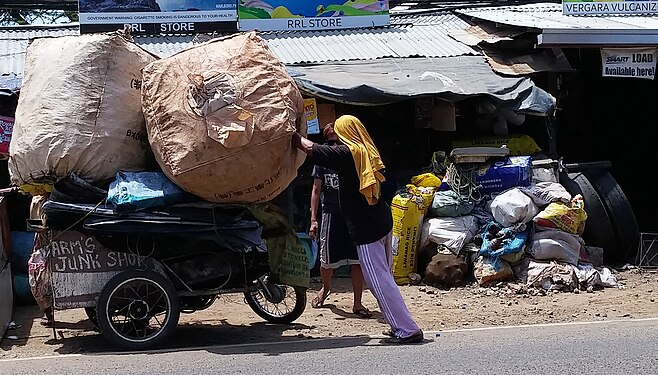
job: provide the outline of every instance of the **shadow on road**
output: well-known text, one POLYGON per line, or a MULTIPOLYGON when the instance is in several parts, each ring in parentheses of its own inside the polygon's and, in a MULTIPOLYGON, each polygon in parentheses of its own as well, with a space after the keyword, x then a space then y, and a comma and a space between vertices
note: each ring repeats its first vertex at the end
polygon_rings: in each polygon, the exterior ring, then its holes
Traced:
MULTIPOLYGON (((217 354, 236 354, 248 352, 274 354, 280 354, 295 347, 295 351, 307 351, 309 346, 320 345, 328 348, 353 346, 362 344, 370 340, 367 336, 344 339, 320 340, 310 338, 300 331, 308 332, 314 327, 301 324, 280 325, 260 322, 244 325, 230 325, 224 322, 219 324, 195 323, 182 324, 178 326, 168 343, 157 350, 179 351, 209 347, 214 347, 208 352, 217 352, 217 354), (292 342, 297 342, 308 340, 309 345, 286 345, 292 342), (220 346, 227 346, 226 350, 220 346)), ((60 346, 54 351, 60 354, 102 354, 109 353, 116 354, 117 349, 109 345, 100 333, 87 333, 67 337, 59 334, 57 339, 49 339, 45 344, 60 346)), ((71 323, 69 327, 91 325, 87 320, 75 324, 71 323)), ((121 352, 128 354, 135 354, 135 352, 121 352)), ((147 354, 151 352, 141 352, 147 354)))
POLYGON ((355 347, 364 345, 371 341, 371 338, 367 336, 357 336, 353 337, 347 337, 328 339, 329 338, 319 339, 308 339, 301 343, 298 339, 292 342, 281 341, 280 343, 267 345, 239 346, 231 346, 223 348, 218 347, 204 349, 209 353, 220 355, 257 354, 262 354, 270 356, 275 356, 283 354, 308 352, 322 350, 355 347))
POLYGON ((0 337, 1 341, 0 349, 8 351, 15 347, 23 346, 27 344, 33 324, 37 324, 41 316, 39 309, 35 306, 15 306, 13 314, 13 321, 16 325, 17 329, 8 330, 4 339, 0 337), (14 340, 7 338, 7 337, 14 336, 18 338, 14 340))
MULTIPOLYGON (((333 304, 325 303, 322 307, 316 308, 319 310, 326 308, 330 310, 334 314, 339 316, 345 319, 353 319, 358 318, 354 313, 345 310, 340 308, 333 304)), ((372 318, 359 318, 360 319, 376 319, 378 323, 387 324, 382 314, 378 311, 372 311, 372 318)))

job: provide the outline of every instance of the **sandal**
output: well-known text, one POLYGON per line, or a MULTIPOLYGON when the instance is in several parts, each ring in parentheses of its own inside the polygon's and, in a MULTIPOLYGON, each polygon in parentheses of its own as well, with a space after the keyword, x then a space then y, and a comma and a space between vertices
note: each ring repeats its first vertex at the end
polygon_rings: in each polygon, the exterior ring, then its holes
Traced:
POLYGON ((357 315, 357 317, 364 319, 368 319, 372 317, 373 314, 368 309, 364 308, 360 308, 355 311, 352 312, 357 315))
POLYGON ((40 324, 43 326, 48 327, 52 327, 53 323, 53 320, 51 319, 46 315, 44 315, 44 316, 40 318, 40 324))
POLYGON ((330 290, 326 293, 321 297, 320 298, 319 293, 314 297, 311 303, 311 307, 314 308, 320 308, 324 306, 324 303, 328 297, 331 293, 331 290, 330 290))
POLYGON ((397 337, 395 333, 392 329, 389 329, 382 332, 382 335, 387 336, 392 338, 397 337))

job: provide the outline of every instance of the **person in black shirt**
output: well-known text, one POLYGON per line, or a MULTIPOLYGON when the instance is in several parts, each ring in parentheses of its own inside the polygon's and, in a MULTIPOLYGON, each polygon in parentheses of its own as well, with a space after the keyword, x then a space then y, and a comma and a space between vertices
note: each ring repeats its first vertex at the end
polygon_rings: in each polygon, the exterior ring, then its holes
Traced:
POLYGON ((411 316, 392 274, 391 232, 393 224, 390 208, 384 200, 380 199, 380 188, 384 178, 381 172, 384 168, 378 152, 365 128, 355 116, 342 116, 334 123, 334 130, 338 137, 340 143, 333 146, 316 144, 296 132, 292 139, 293 145, 312 157, 314 163, 331 169, 337 172, 340 181, 339 198, 340 210, 344 215, 351 238, 355 242, 365 281, 378 302, 380 308, 391 330, 383 333, 392 337, 386 342, 399 344, 416 343, 423 341, 423 333, 411 316))
MULTIPOLYGON (((323 286, 313 299, 311 305, 315 308, 322 307, 331 290, 331 281, 333 270, 346 265, 351 267, 351 278, 354 296, 353 312, 362 318, 370 318, 373 314, 362 305, 363 283, 363 275, 358 258, 356 246, 350 237, 345 220, 340 210, 339 201, 339 181, 337 173, 331 169, 316 165, 313 169, 312 175, 314 179, 313 189, 311 195, 311 223, 309 233, 312 239, 318 237, 318 224, 317 215, 320 199, 322 204, 322 218, 320 232, 320 272, 323 286)), ((333 130, 333 124, 327 124, 324 129, 324 135, 330 145, 336 144, 337 137, 333 130)))

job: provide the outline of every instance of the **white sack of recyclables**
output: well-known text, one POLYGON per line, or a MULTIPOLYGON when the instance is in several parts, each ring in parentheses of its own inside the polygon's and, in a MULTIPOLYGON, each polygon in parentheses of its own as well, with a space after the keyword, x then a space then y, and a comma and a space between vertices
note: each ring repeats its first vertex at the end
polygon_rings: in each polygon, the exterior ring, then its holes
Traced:
POLYGON ((582 263, 577 266, 573 266, 580 283, 589 286, 616 287, 619 285, 616 278, 609 268, 604 267, 598 270, 592 266, 594 265, 587 263, 582 263))
POLYGON ((494 219, 503 226, 507 228, 518 226, 529 222, 539 213, 539 209, 530 197, 517 188, 513 188, 495 197, 491 204, 491 209, 494 219))
POLYGON ((619 287, 617 279, 612 273, 610 269, 604 267, 598 270, 588 263, 582 263, 578 265, 567 264, 554 261, 548 262, 535 261, 529 259, 526 266, 527 275, 523 275, 528 286, 534 286, 541 287, 548 290, 553 289, 556 284, 562 285, 572 289, 577 288, 578 284, 585 287, 595 286, 608 287, 619 287))
POLYGON ((420 247, 424 247, 431 242, 448 247, 455 253, 458 253, 466 243, 470 242, 477 233, 479 228, 477 218, 469 215, 451 218, 453 217, 432 218, 425 221, 421 233, 420 247))
POLYGON ((550 229, 533 233, 530 237, 526 251, 529 255, 538 260, 554 260, 568 263, 573 265, 577 265, 580 257, 580 248, 585 244, 579 236, 558 230, 550 229))

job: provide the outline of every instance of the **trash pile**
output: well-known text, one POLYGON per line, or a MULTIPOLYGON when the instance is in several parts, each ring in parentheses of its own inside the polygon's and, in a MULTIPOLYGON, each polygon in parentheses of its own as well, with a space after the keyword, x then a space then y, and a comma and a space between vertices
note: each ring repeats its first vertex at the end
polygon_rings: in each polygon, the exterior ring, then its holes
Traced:
POLYGON ((398 284, 419 283, 441 286, 454 286, 463 285, 474 278, 481 286, 494 285, 504 281, 518 280, 532 289, 571 291, 599 287, 614 287, 618 284, 611 271, 600 264, 593 265, 588 254, 596 249, 589 249, 581 237, 587 221, 587 212, 582 195, 573 196, 558 181, 558 173, 545 162, 533 162, 532 157, 520 155, 510 156, 510 149, 503 147, 472 147, 456 148, 447 156, 441 152, 435 153, 432 162, 432 171, 413 177, 410 184, 394 198, 392 206, 394 221, 393 238, 393 273, 398 284))
MULTIPOLYGON (((302 254, 289 255, 286 251, 305 252, 302 244, 289 244, 288 233, 295 240, 294 232, 283 216, 271 209, 251 209, 259 203, 267 202, 283 191, 296 176, 298 167, 304 162, 304 154, 292 148, 291 139, 295 132, 305 133, 303 100, 295 83, 261 38, 252 32, 212 40, 161 60, 140 48, 123 32, 37 39, 28 46, 24 78, 9 153, 9 166, 12 183, 34 197, 30 218, 45 223, 57 223, 59 229, 85 230, 106 223, 108 215, 125 215, 161 207, 167 218, 136 214, 124 220, 134 226, 141 220, 150 221, 184 216, 187 225, 211 226, 216 234, 221 224, 237 226, 229 212, 244 212, 247 208, 260 224, 258 239, 264 230, 274 234, 268 239, 268 250, 279 242, 284 253, 270 254, 272 267, 281 267, 282 272, 303 269, 306 281, 297 278, 293 285, 308 283, 308 267, 302 254), (200 211, 209 216, 185 216, 185 212, 200 211), (192 204, 183 210, 174 205, 192 204)), ((163 234, 169 224, 163 223, 163 234)))

